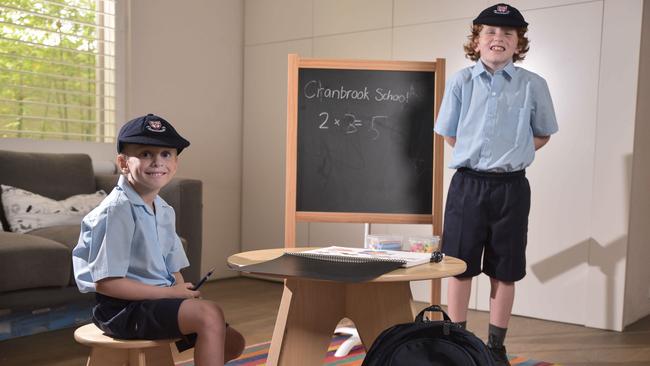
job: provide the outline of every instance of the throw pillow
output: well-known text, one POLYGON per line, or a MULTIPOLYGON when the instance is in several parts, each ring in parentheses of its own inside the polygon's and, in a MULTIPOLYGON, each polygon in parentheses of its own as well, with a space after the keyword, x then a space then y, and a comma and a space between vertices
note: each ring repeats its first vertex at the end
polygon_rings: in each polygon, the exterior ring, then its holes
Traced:
POLYGON ((15 187, 0 184, 1 192, 1 198, 5 215, 11 231, 18 233, 24 233, 38 228, 62 225, 69 225, 80 224, 83 217, 100 203, 107 196, 103 190, 90 194, 83 194, 72 196, 64 200, 58 201, 15 187))

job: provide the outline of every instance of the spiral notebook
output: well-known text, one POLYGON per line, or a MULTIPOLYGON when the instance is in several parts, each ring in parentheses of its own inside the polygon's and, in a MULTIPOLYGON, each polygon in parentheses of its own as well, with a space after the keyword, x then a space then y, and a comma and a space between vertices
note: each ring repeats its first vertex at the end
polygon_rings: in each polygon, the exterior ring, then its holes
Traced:
POLYGON ((403 267, 410 267, 430 262, 431 258, 431 253, 410 252, 389 250, 383 250, 360 248, 330 246, 327 247, 297 252, 287 252, 284 254, 295 256, 304 257, 328 261, 352 263, 385 262, 398 263, 403 267))
POLYGON ((408 267, 430 262, 431 253, 420 253, 341 247, 329 247, 297 252, 287 251, 279 257, 266 261, 249 265, 241 266, 229 264, 230 268, 237 271, 259 275, 272 275, 286 278, 294 277, 342 282, 359 282, 370 281, 384 274, 402 267, 408 267))

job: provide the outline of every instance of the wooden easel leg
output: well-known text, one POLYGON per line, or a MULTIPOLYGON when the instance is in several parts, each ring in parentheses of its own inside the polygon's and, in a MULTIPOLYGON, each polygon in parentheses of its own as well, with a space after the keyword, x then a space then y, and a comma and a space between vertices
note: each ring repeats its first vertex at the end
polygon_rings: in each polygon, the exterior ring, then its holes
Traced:
POLYGON ((435 279, 431 280, 431 304, 439 305, 441 300, 441 279, 435 279))
POLYGON ((379 334, 390 326, 401 323, 412 322, 413 318, 411 307, 411 294, 409 282, 372 282, 370 283, 347 284, 346 295, 345 313, 355 324, 365 348, 368 350, 379 334))
POLYGON ((334 330, 340 319, 344 317, 344 298, 345 284, 325 281, 312 281, 289 279, 285 282, 285 289, 269 355, 266 365, 295 366, 312 366, 321 365, 326 354, 334 330), (282 333, 280 321, 284 319, 283 339, 279 340, 277 336, 282 333))
MULTIPOLYGON (((431 281, 431 304, 436 305, 440 305, 441 301, 441 279, 434 279, 432 280, 431 281)), ((431 320, 442 320, 442 314, 437 312, 432 314, 431 318, 433 319, 431 320)))

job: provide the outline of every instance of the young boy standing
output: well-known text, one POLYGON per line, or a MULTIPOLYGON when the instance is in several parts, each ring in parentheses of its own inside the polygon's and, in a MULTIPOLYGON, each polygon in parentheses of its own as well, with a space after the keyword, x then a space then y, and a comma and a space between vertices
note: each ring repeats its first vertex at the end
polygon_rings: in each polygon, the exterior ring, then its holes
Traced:
POLYGON ((124 339, 146 339, 195 338, 194 360, 196 365, 223 365, 225 361, 235 358, 242 352, 244 345, 243 336, 225 323, 223 312, 216 303, 200 299, 200 292, 192 290, 193 284, 185 282, 179 270, 190 265, 175 230, 175 214, 173 208, 158 196, 159 191, 175 176, 180 152, 190 144, 166 120, 150 114, 129 121, 121 129, 118 136, 117 164, 122 174, 116 186, 101 204, 87 215, 82 222, 79 241, 73 252, 73 265, 76 282, 81 292, 96 292, 97 303, 93 310, 93 322, 108 335, 124 339))
POLYGON ((529 48, 526 34, 528 24, 518 10, 506 4, 497 4, 484 10, 474 19, 469 42, 464 45, 467 57, 477 62, 472 66, 459 71, 448 82, 434 130, 454 148, 450 167, 456 169, 449 188, 445 212, 442 248, 445 254, 460 258, 468 264, 466 272, 448 281, 448 309, 451 319, 465 327, 472 278, 483 272, 490 277, 490 317, 488 347, 498 365, 510 365, 506 355, 504 341, 514 299, 515 282, 525 277, 525 254, 530 204, 530 187, 524 171, 532 162, 536 151, 547 143, 558 128, 549 90, 543 78, 512 63, 523 59, 529 48))

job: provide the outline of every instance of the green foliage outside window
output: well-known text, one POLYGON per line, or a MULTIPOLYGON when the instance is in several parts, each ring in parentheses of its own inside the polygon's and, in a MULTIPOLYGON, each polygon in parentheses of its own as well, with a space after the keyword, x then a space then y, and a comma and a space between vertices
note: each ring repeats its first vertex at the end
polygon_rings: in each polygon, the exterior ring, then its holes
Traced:
POLYGON ((64 139, 112 142, 114 135, 115 95, 114 64, 114 6, 111 0, 53 0, 47 1, 25 0, 0 0, 0 138, 64 139))

